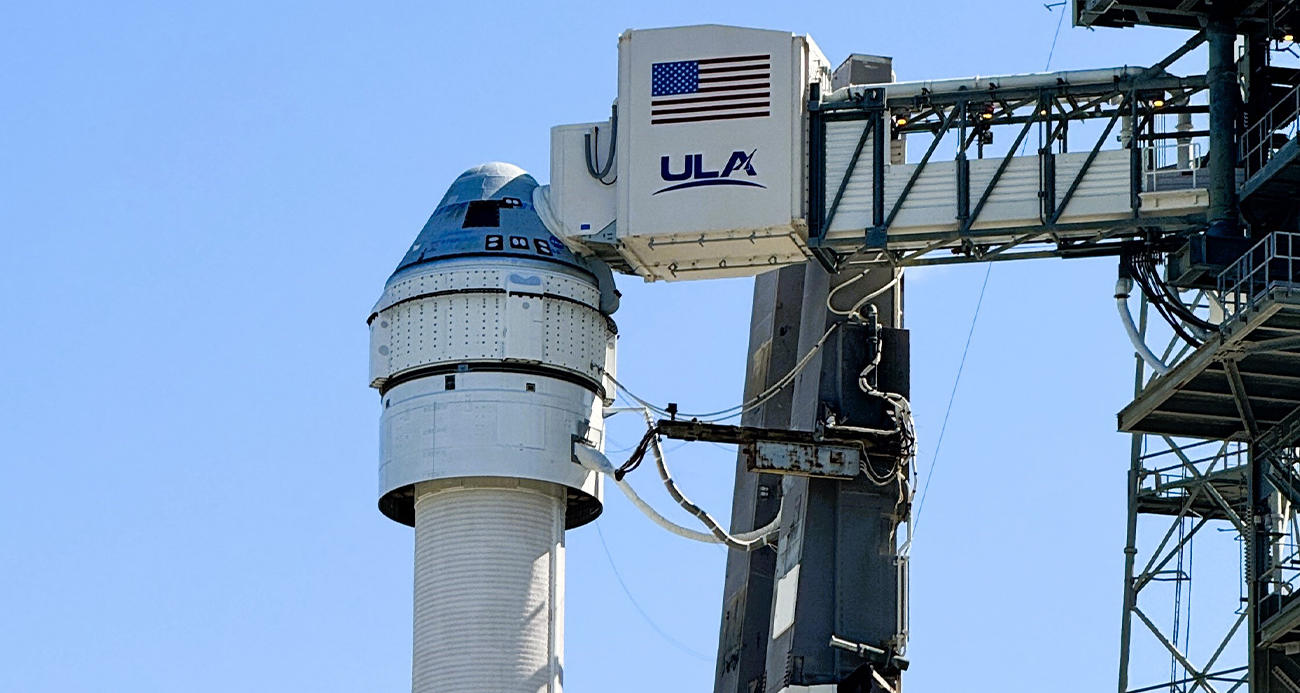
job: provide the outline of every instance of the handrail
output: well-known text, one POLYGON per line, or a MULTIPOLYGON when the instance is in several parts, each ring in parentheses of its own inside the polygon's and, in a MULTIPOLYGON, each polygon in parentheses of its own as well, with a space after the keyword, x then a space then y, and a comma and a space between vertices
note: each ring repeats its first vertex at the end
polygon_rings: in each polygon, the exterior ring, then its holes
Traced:
POLYGON ((1300 275, 1296 275, 1300 267, 1300 233, 1284 232, 1275 232, 1262 240, 1220 274, 1218 278, 1218 288, 1225 311, 1225 323, 1248 311, 1275 286, 1282 285, 1292 288, 1300 286, 1300 275))
POLYGON ((1275 134, 1285 134, 1294 139, 1300 132, 1300 85, 1296 85, 1271 108, 1247 131, 1242 139, 1242 162, 1246 170, 1247 179, 1262 169, 1278 150, 1273 146, 1273 139, 1275 134))

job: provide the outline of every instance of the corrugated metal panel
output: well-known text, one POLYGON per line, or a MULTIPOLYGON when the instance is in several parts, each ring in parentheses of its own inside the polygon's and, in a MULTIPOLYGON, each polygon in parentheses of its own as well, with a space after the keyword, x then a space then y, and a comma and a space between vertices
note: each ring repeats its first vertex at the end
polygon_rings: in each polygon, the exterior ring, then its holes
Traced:
POLYGON ((417 487, 415 569, 413 693, 560 693, 562 685, 564 500, 560 487, 526 482, 510 489, 510 481, 465 480, 462 485, 441 488, 424 484, 417 487))
MULTIPOLYGON (((1039 156, 1014 157, 995 187, 973 227, 975 229, 1011 226, 1034 226, 1040 223, 1040 203, 1038 195, 1040 168, 1039 156)), ((970 166, 971 176, 971 205, 972 211, 1003 160, 996 158, 972 161, 970 166)))
MULTIPOLYGON (((915 229, 938 230, 955 230, 957 209, 956 164, 952 161, 928 163, 893 222, 892 229, 900 235, 915 229)), ((896 205, 900 194, 917 165, 891 166, 886 174, 886 215, 896 205)))
MULTIPOLYGON (((849 178, 849 183, 832 220, 831 231, 861 231, 870 225, 872 205, 872 142, 870 137, 863 147, 857 163, 849 178)), ((825 196, 826 212, 830 210, 858 143, 867 125, 867 121, 827 122, 825 142, 826 192, 825 196)))
MULTIPOLYGON (((935 235, 958 230, 956 161, 931 161, 923 171, 891 224, 888 240, 890 249, 915 249, 933 242, 935 235)), ((981 238, 981 242, 1003 242, 1041 225, 1039 192, 1040 160, 1037 154, 1012 158, 972 227, 975 231, 1008 228, 1008 234, 981 238)), ((1128 150, 1100 151, 1060 218, 1061 224, 1104 222, 1123 219, 1131 215, 1129 192, 1130 159, 1128 150)), ((869 142, 861 154, 827 233, 828 239, 858 239, 871 224, 871 147, 869 142)), ((828 123, 826 135, 826 204, 829 212, 866 121, 828 123)), ((1082 152, 1056 156, 1056 185, 1058 205, 1090 154, 1082 152)), ((974 208, 1002 161, 1000 157, 970 161, 970 206, 974 208)), ((886 215, 892 209, 916 168, 916 164, 885 166, 886 215)), ((1090 237, 1096 230, 1086 228, 1058 235, 1066 237, 1090 237)), ((1200 208, 1194 205, 1185 209, 1159 209, 1160 214, 1193 212, 1200 208)))
MULTIPOLYGON (((1128 150, 1111 150, 1100 152, 1062 216, 1061 222, 1088 221, 1098 217, 1109 218, 1131 214, 1130 203, 1130 156, 1128 150)), ((1057 182, 1057 203, 1062 199, 1070 183, 1079 172, 1088 155, 1084 152, 1056 156, 1057 182)))

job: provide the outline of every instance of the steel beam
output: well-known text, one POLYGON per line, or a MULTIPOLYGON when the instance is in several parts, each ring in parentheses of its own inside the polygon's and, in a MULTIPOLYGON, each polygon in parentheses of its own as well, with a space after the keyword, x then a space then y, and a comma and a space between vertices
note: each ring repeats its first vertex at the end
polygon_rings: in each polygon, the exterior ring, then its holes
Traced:
POLYGON ((1239 90, 1234 47, 1237 33, 1235 20, 1230 3, 1221 8, 1217 2, 1212 8, 1206 32, 1209 48, 1209 68, 1206 76, 1210 101, 1210 143, 1209 147, 1210 193, 1209 217, 1211 234, 1226 237, 1237 235, 1238 213, 1236 166, 1238 152, 1237 139, 1237 118, 1239 90))
MULTIPOLYGON (((728 551, 714 693, 748 693, 762 691, 770 629, 775 552, 768 550, 752 552, 728 551)), ((761 393, 794 367, 800 356, 801 304, 806 266, 792 266, 761 275, 755 279, 744 402, 761 393)), ((751 531, 774 521, 781 503, 782 483, 779 475, 749 473, 746 459, 738 453, 731 522, 731 532, 751 531)), ((754 426, 788 427, 793 392, 788 388, 742 416, 741 423, 754 426)))

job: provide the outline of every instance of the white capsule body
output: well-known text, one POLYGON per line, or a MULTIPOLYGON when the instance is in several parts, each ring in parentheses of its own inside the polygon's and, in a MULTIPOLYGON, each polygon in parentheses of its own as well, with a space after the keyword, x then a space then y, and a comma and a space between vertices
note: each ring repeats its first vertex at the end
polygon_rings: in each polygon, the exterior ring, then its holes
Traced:
POLYGON ((537 183, 515 167, 491 163, 466 172, 453 185, 389 281, 370 318, 370 382, 381 394, 379 507, 388 517, 415 527, 413 693, 561 693, 563 667, 564 531, 593 520, 601 511, 602 479, 572 460, 575 441, 603 448, 603 405, 612 391, 615 328, 608 316, 618 305, 606 268, 573 255, 545 229, 530 203, 537 183))
POLYGON ((602 444, 605 370, 612 367, 614 336, 610 321, 599 310, 599 291, 593 279, 569 268, 515 259, 470 257, 417 265, 392 277, 371 321, 371 382, 382 391, 380 484, 381 508, 392 517, 408 523, 414 484, 424 481, 474 477, 505 477, 551 482, 573 491, 568 513, 571 527, 583 523, 599 512, 602 478, 571 461, 574 440, 602 444))

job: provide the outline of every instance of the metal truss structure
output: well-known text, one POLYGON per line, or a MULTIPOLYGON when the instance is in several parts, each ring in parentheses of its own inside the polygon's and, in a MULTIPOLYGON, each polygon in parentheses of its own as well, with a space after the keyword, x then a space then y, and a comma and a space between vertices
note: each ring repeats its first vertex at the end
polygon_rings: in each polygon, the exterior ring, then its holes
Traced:
MULTIPOLYGON (((1146 693, 1159 690, 1186 692, 1203 689, 1208 693, 1231 693, 1247 682, 1248 664, 1242 657, 1241 634, 1248 611, 1239 608, 1226 631, 1206 634, 1199 628, 1194 646, 1191 635, 1194 548, 1198 535, 1223 542, 1221 530, 1228 529, 1233 543, 1241 543, 1250 531, 1242 517, 1249 517, 1247 449, 1241 442, 1202 440, 1159 434, 1133 433, 1130 471, 1128 478, 1123 610, 1120 639, 1119 686, 1120 693, 1146 693), (1165 651, 1169 658, 1168 680, 1131 682, 1131 662, 1134 640, 1152 639, 1158 651, 1165 651), (1139 535, 1139 528, 1155 530, 1149 537, 1139 535), (1210 653, 1198 661, 1194 652, 1210 653), (1153 540, 1150 547, 1139 539, 1153 540)), ((1136 359, 1134 393, 1137 399, 1157 375, 1139 355, 1136 359)), ((1186 356, 1190 347, 1174 334, 1160 355, 1163 362, 1179 362, 1186 356)), ((1151 307, 1145 296, 1139 298, 1139 335, 1147 340, 1151 307)))
MULTIPOLYGON (((1223 328, 1197 348, 1178 348, 1179 337, 1173 337, 1163 355, 1176 363, 1158 378, 1139 357, 1133 403, 1120 413, 1120 426, 1134 435, 1128 489, 1128 516, 1119 682, 1120 693, 1143 693, 1154 690, 1230 693, 1247 684, 1249 690, 1300 691, 1300 600, 1296 590, 1300 571, 1300 529, 1294 509, 1300 502, 1300 352, 1300 235, 1281 232, 1272 234, 1222 274, 1218 290, 1199 292, 1189 305, 1208 313, 1219 312, 1223 328), (1190 558, 1195 539, 1219 529, 1241 543, 1243 555, 1242 604, 1225 633, 1211 634, 1219 639, 1194 645, 1206 657, 1195 662, 1185 628, 1192 577, 1190 558), (1134 638, 1145 631, 1171 655, 1170 680, 1131 686, 1130 672, 1134 638), (1153 548, 1143 549, 1138 524, 1156 525, 1165 518, 1153 548), (1152 607, 1161 584, 1172 604, 1152 607), (1171 605, 1174 618, 1157 625, 1153 608, 1169 614, 1171 605)), ((1145 334, 1148 312, 1143 299, 1140 323, 1145 334)))
MULTIPOLYGON (((1300 442, 1300 68, 1274 64, 1284 50, 1300 60, 1300 0, 1073 0, 1075 23, 1084 26, 1162 26, 1195 31, 1177 51, 1149 67, 927 82, 852 84, 825 95, 813 88, 808 103, 808 248, 830 277, 892 277, 903 267, 1022 259, 1113 256, 1119 259, 1121 307, 1137 352, 1133 401, 1118 414, 1119 430, 1131 434, 1118 693, 1300 693, 1300 442), (1208 54, 1205 74, 1178 77, 1169 70, 1200 47, 1208 54), (1191 631, 1193 584, 1213 612, 1191 631), (922 144, 921 157, 908 162, 907 145, 922 144), (1211 557, 1193 565, 1198 543, 1211 557), (1126 295, 1135 280, 1142 290, 1133 302, 1126 295)), ((827 658, 829 617, 793 628, 801 635, 769 639, 774 586, 791 573, 764 563, 735 561, 729 568, 717 691, 771 690, 837 681, 844 663, 827 658)), ((812 279, 787 268, 756 292, 751 360, 807 319, 806 334, 819 334, 827 317, 817 312, 795 319, 793 312, 825 305, 827 286, 805 287, 812 279), (767 319, 785 305, 784 321, 767 319)), ((863 575, 893 576, 897 566, 880 563, 848 576, 826 567, 821 584, 799 587, 806 613, 831 613, 823 599, 841 584, 873 584, 863 575)), ((771 521, 775 485, 738 481, 734 520, 741 531, 771 521)), ((896 608, 875 638, 901 653, 906 609, 903 590, 873 595, 871 604, 896 608)), ((860 680, 839 690, 897 690, 902 666, 890 670, 886 686, 860 680)), ((899 502, 858 510, 900 523, 899 502)), ((837 534, 826 521, 796 537, 837 534)), ((795 419, 785 410, 774 418, 781 427, 795 419)), ((824 499, 806 508, 833 507, 824 499)))
POLYGON ((1300 693, 1300 526, 1294 507, 1300 506, 1300 233, 1300 119, 1300 70, 1273 65, 1273 54, 1300 34, 1300 3, 1290 0, 1211 3, 1204 0, 1074 0, 1075 22, 1087 26, 1155 25, 1196 31, 1182 47, 1156 65, 1109 79, 1009 79, 977 85, 938 82, 891 91, 887 85, 810 96, 809 247, 825 268, 900 267, 1054 257, 1120 256, 1122 281, 1136 256, 1167 269, 1154 292, 1149 279, 1137 301, 1137 339, 1148 340, 1158 310, 1174 332, 1160 351, 1145 346, 1136 361, 1134 401, 1119 414, 1120 429, 1132 435, 1118 692, 1300 693), (956 222, 942 229, 898 233, 898 221, 944 144, 952 148, 956 222), (1116 161, 1115 140, 1127 154, 1128 210, 1105 218, 1070 219, 1070 206, 1100 160, 1116 161), (1240 556, 1239 594, 1214 593, 1220 613, 1190 631, 1192 578, 1226 566, 1222 560, 1192 569, 1197 541, 1240 556), (1013 184, 1004 173, 1029 166, 1023 155, 1032 142, 1036 145, 1038 219, 1000 227, 986 218, 990 203, 1013 184), (1165 215, 1150 193, 1203 188, 1209 202, 1196 211, 1165 215), (1167 72, 1176 61, 1206 45, 1210 63, 1206 74, 1180 78, 1167 72), (903 164, 906 145, 921 142, 925 150, 902 182, 889 180, 887 163, 903 164), (857 233, 845 233, 842 217, 850 199, 871 205, 857 233), (832 148, 842 152, 845 122, 857 138, 843 171, 831 170, 832 148), (1001 145, 991 175, 971 176, 972 162, 983 160, 996 139, 1001 145), (1153 650, 1168 656, 1167 677, 1133 655, 1153 650), (1083 152, 1083 165, 1058 171, 1057 159, 1083 152))
POLYGON ((1075 0, 1076 23, 1099 26, 1160 25, 1197 31, 1178 51, 1146 70, 1105 80, 1008 80, 978 85, 935 82, 932 89, 868 88, 829 98, 811 94, 809 244, 824 266, 912 266, 1051 257, 1120 256, 1122 280, 1137 256, 1166 266, 1165 279, 1146 283, 1139 301, 1138 338, 1145 341, 1154 305, 1174 332, 1159 356, 1146 346, 1136 362, 1134 401, 1119 414, 1120 429, 1132 434, 1118 692, 1300 692, 1300 527, 1294 510, 1300 500, 1300 264, 1300 187, 1300 70, 1272 65, 1272 52, 1300 32, 1300 7, 1293 1, 1210 3, 1200 0, 1075 0), (1238 600, 1218 594, 1225 611, 1190 635, 1191 595, 1193 550, 1197 541, 1239 542, 1242 567, 1238 600), (897 218, 945 141, 955 150, 955 225, 935 231, 896 234, 897 218), (1067 219, 1071 203, 1116 133, 1128 160, 1128 209, 1120 218, 1067 219), (983 215, 1036 132, 1038 222, 992 227, 983 215), (869 221, 857 236, 833 231, 856 175, 871 183, 869 221), (888 190, 886 160, 898 140, 926 142, 924 152, 897 193, 888 190), (1146 196, 1169 188, 1205 188, 1209 203, 1195 213, 1163 214, 1146 196), (861 123, 846 172, 828 171, 831 129, 845 122, 861 123), (1209 69, 1203 76, 1176 77, 1167 68, 1202 44, 1208 47, 1209 69), (1006 145, 993 172, 974 185, 970 161, 983 159, 995 136, 1006 145), (1134 652, 1152 647, 1168 656, 1168 678, 1134 666, 1134 652), (1081 166, 1060 176, 1055 161, 1072 150, 1088 152, 1081 166), (1193 141, 1209 141, 1209 155, 1202 158, 1193 141), (1071 129, 1089 138, 1080 150, 1071 129))
MULTIPOLYGON (((1204 27, 1206 19, 1216 3, 1211 0, 1132 0, 1125 2, 1118 0, 1075 0, 1073 10, 1076 25, 1114 27, 1153 26, 1199 30, 1204 27)), ((1252 31, 1266 30, 1285 25, 1294 9, 1293 3, 1276 0, 1247 0, 1230 3, 1228 10, 1242 26, 1252 31)))
POLYGON ((815 93, 811 102, 809 243, 815 255, 830 268, 844 264, 910 266, 1053 257, 1084 257, 1119 254, 1126 241, 1137 239, 1151 243, 1206 227, 1204 213, 1165 216, 1142 209, 1142 192, 1204 185, 1197 175, 1198 158, 1184 155, 1179 165, 1164 156, 1178 146, 1189 152, 1192 139, 1207 132, 1163 127, 1169 118, 1207 113, 1205 76, 1179 77, 1167 73, 1167 67, 1202 43, 1200 35, 1161 62, 1131 76, 1088 83, 1021 86, 992 82, 982 91, 936 83, 934 90, 894 97, 886 90, 863 91, 847 101, 825 102, 815 93), (899 211, 907 205, 942 142, 956 149, 957 229, 922 237, 908 236, 914 247, 900 248, 890 234, 899 211), (1129 154, 1129 214, 1123 219, 1069 223, 1062 217, 1100 154, 1116 133, 1129 154), (995 228, 980 227, 986 204, 1000 193, 1009 164, 1023 155, 1032 131, 1036 130, 1040 211, 1036 225, 995 228), (872 223, 856 238, 829 238, 827 232, 840 208, 846 187, 858 168, 869 167, 874 187, 872 223), (847 121, 865 121, 860 140, 837 189, 830 191, 824 155, 827 125, 847 121), (889 198, 885 190, 885 161, 891 142, 907 138, 908 143, 930 140, 900 194, 889 198), (995 172, 983 187, 973 188, 969 160, 982 159, 996 138, 1010 140, 995 172), (1082 166, 1067 177, 1056 172, 1055 159, 1072 150, 1089 152, 1082 166), (1091 120, 1103 124, 1099 134, 1081 126, 1091 120), (863 151, 871 151, 871 161, 860 160, 863 151))

